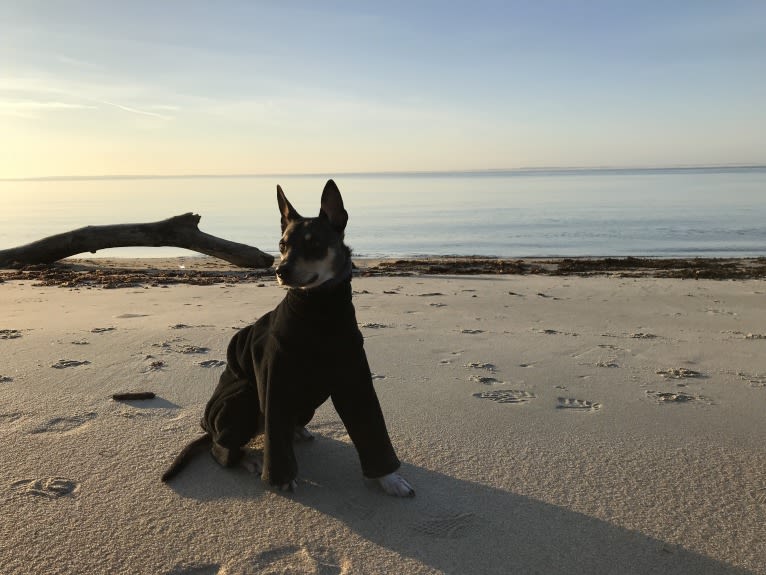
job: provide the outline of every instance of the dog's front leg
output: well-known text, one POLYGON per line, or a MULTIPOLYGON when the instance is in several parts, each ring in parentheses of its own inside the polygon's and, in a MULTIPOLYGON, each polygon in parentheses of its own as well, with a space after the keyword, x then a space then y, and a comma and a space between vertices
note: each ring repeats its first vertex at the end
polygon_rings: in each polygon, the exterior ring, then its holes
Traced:
MULTIPOLYGON (((250 473, 255 473, 262 474, 264 467, 263 456, 259 454, 251 454, 249 453, 244 455, 240 461, 240 465, 250 473)), ((291 480, 293 481, 276 486, 281 491, 286 491, 293 492, 297 487, 297 480, 291 480)))
POLYGON ((365 477, 375 479, 388 494, 403 497, 413 497, 415 492, 408 482, 395 472, 401 466, 391 443, 380 406, 373 385, 366 357, 362 350, 356 372, 352 372, 352 377, 338 385, 331 398, 336 410, 341 418, 358 453, 365 477))
MULTIPOLYGON (((256 473, 261 475, 264 469, 264 458, 262 453, 249 451, 244 451, 239 463, 239 465, 251 473, 256 473)), ((293 439, 295 443, 300 443, 311 442, 316 438, 304 426, 296 426, 294 429, 293 439)), ((293 492, 297 487, 297 480, 292 481, 278 486, 279 490, 293 492)))
POLYGON ((267 406, 265 421, 262 480, 283 491, 293 491, 297 486, 296 478, 297 474, 297 463, 294 452, 293 445, 295 434, 295 427, 290 416, 286 411, 276 406, 267 406))

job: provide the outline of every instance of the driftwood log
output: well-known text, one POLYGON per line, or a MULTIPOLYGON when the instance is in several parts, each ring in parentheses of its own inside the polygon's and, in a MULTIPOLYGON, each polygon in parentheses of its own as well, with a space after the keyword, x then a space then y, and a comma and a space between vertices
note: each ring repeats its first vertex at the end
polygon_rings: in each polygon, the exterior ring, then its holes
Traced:
POLYGON ((6 267, 31 264, 49 264, 74 255, 108 248, 138 246, 170 246, 184 248, 219 258, 244 268, 267 268, 272 265, 274 257, 254 247, 226 240, 201 232, 198 228, 201 215, 187 213, 160 221, 148 223, 89 226, 47 237, 25 245, 0 251, 0 267, 6 267))

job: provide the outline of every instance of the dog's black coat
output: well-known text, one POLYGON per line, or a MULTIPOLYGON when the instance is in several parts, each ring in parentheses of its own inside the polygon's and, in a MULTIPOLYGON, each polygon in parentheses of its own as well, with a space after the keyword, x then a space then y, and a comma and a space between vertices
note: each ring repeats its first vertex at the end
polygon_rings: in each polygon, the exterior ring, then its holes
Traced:
POLYGON ((163 477, 166 481, 179 470, 190 449, 212 439, 214 458, 223 465, 234 465, 242 455, 242 447, 260 432, 264 432, 264 456, 262 478, 273 485, 283 486, 296 478, 297 468, 293 447, 295 429, 309 423, 318 407, 330 397, 359 455, 363 474, 370 478, 381 477, 397 470, 400 464, 392 446, 374 387, 352 301, 350 251, 343 245, 344 261, 336 278, 312 289, 291 288, 281 303, 254 323, 242 329, 232 338, 227 351, 227 366, 205 409, 201 424, 208 436, 196 440, 179 456, 163 477))
POLYGON ((296 477, 297 467, 293 449, 294 427, 307 425, 316 409, 330 397, 359 454, 364 475, 371 478, 380 477, 398 469, 400 464, 391 444, 373 385, 360 331, 357 326, 349 277, 336 286, 305 291, 293 288, 276 308, 236 334, 227 349, 227 366, 205 410, 202 425, 216 443, 230 450, 237 450, 257 434, 262 425, 265 434, 263 479, 275 485, 285 484, 296 477))

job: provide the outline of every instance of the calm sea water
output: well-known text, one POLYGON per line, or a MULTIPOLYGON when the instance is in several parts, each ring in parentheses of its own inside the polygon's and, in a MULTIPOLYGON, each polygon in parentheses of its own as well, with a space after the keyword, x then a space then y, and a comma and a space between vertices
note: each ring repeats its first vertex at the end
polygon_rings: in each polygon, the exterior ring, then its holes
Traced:
MULTIPOLYGON (((404 175, 359 175, 335 177, 350 215, 346 238, 358 256, 471 255, 522 256, 766 256, 766 168, 540 171, 404 175)), ((83 226, 154 221, 190 211, 202 215, 200 230, 275 253, 280 232, 275 190, 279 182, 296 209, 304 215, 316 216, 325 176, 257 176, 239 177, 17 181, 0 181, 0 250, 83 226)), ((184 249, 135 247, 100 251, 99 256, 151 257, 192 254, 184 249)))

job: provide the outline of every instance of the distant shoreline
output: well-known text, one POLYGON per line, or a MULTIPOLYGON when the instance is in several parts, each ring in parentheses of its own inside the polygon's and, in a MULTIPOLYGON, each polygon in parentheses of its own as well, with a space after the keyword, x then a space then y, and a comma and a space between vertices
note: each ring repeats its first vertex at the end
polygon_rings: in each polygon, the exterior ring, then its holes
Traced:
POLYGON ((81 181, 137 180, 217 179, 256 179, 282 177, 287 178, 329 178, 352 177, 366 178, 397 177, 480 177, 507 176, 562 175, 597 175, 634 174, 711 173, 730 173, 756 171, 766 171, 766 164, 729 165, 608 167, 536 167, 488 169, 401 171, 341 172, 280 173, 204 174, 138 174, 37 176, 10 178, 0 178, 0 182, 36 182, 81 181))

